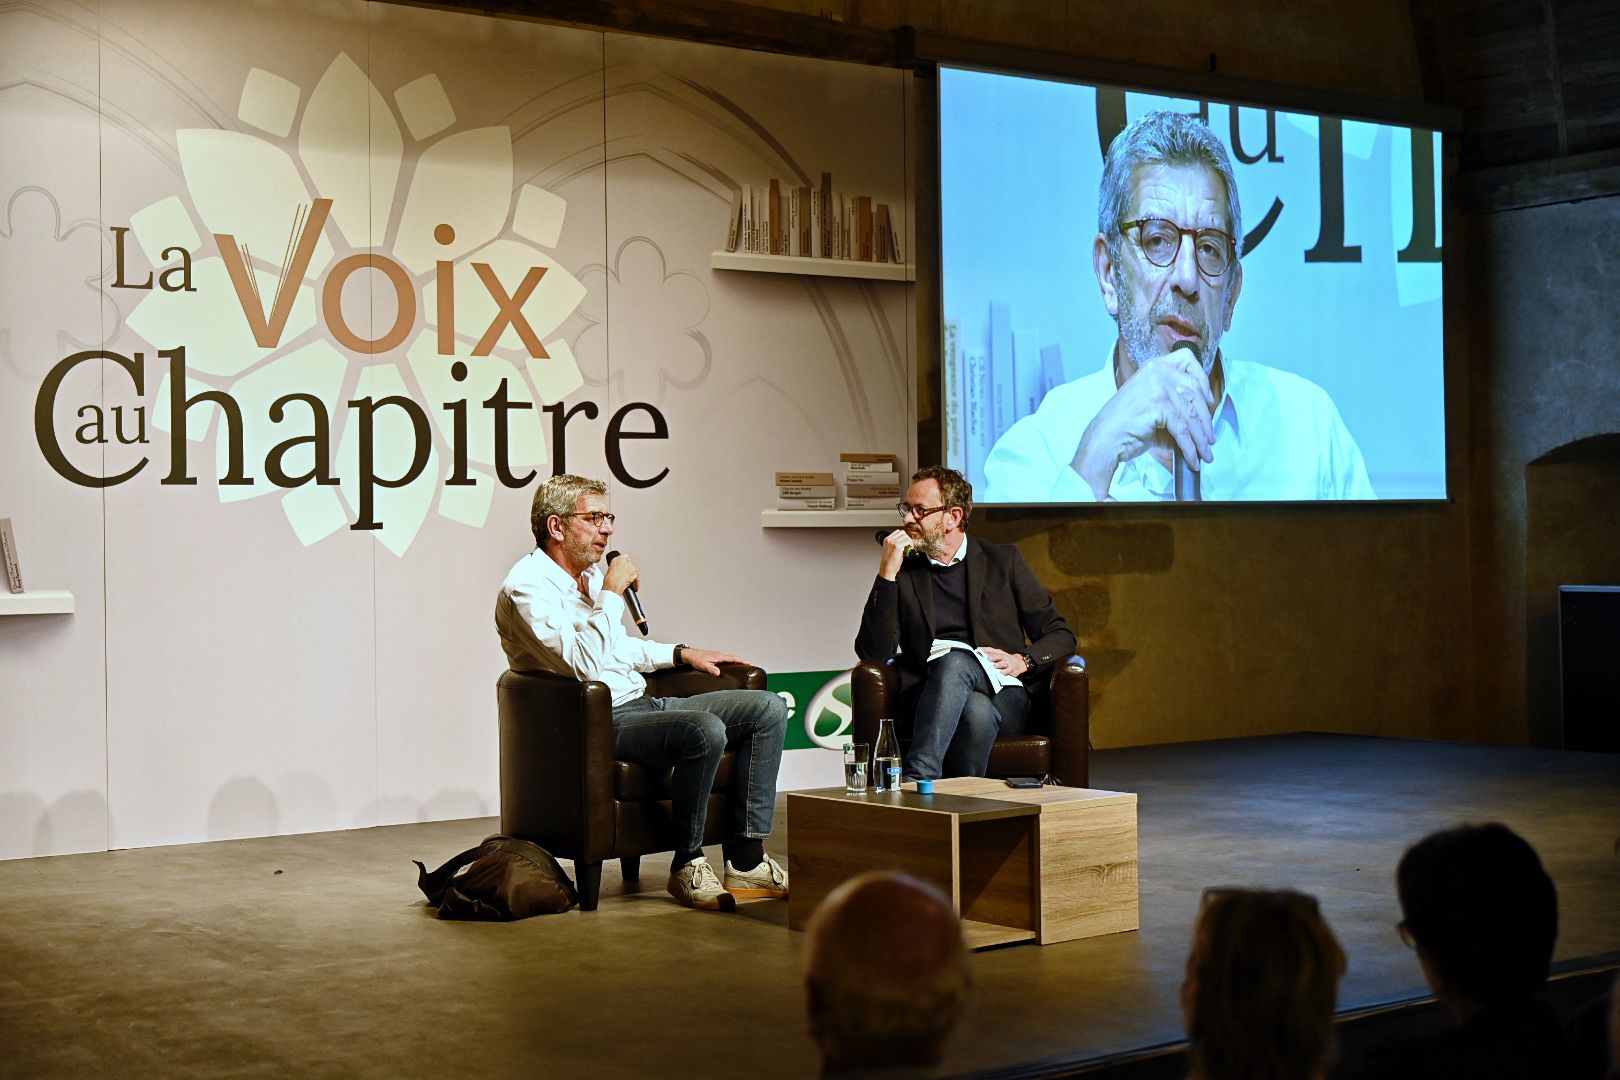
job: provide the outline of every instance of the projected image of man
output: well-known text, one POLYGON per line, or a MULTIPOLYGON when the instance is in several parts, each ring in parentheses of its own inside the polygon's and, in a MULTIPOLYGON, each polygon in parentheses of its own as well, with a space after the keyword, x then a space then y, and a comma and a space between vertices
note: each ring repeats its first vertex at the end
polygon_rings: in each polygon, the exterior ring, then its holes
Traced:
MULTIPOLYGON (((1064 502, 1174 499, 1177 455, 1198 475, 1202 500, 1323 500, 1376 498, 1360 450, 1325 390, 1292 373, 1225 355, 1221 347, 1243 289, 1242 218, 1235 181, 1225 147, 1195 115, 1158 110, 1125 127, 1109 147, 1100 188, 1093 264, 1104 305, 1119 329, 1100 370, 1051 390, 1032 414, 1016 422, 996 443, 985 462, 986 502, 1064 502)), ((1310 348, 1309 327, 1300 327, 1301 347, 1310 348)))

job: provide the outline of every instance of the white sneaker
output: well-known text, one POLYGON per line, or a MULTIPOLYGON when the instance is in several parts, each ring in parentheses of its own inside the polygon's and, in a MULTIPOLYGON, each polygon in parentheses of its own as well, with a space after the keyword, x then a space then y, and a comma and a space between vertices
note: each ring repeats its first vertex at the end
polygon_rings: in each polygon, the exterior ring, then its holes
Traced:
POLYGON ((745 872, 736 870, 729 861, 725 864, 724 883, 725 890, 739 899, 759 898, 765 897, 780 898, 788 896, 788 875, 786 870, 766 853, 758 866, 745 872))
POLYGON ((671 871, 667 888, 669 893, 681 903, 690 907, 709 910, 734 911, 736 903, 734 896, 723 888, 719 879, 705 857, 700 856, 684 866, 671 871))

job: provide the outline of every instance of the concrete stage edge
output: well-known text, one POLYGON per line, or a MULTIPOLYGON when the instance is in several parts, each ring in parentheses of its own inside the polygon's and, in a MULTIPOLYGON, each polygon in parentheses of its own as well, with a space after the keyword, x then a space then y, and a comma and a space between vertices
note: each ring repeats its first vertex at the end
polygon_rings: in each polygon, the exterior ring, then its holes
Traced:
MULTIPOLYGON (((496 828, 494 820, 472 820, 0 862, 0 1076, 442 1076, 448 1070, 486 1076, 816 1075, 817 1059, 805 1030, 800 975, 802 936, 787 929, 785 902, 753 901, 731 916, 682 910, 664 895, 665 860, 645 859, 641 882, 622 883, 614 863, 604 872, 602 909, 499 925, 438 922, 419 901, 411 857, 434 865, 496 828)), ((1023 944, 974 956, 975 1000, 939 1075, 1109 1056, 1181 1037, 1177 990, 1199 893, 1210 884, 1289 886, 1315 894, 1351 959, 1339 1002, 1346 1011, 1423 994, 1420 971, 1395 934, 1394 866, 1407 844, 1429 831, 1467 821, 1502 820, 1534 844, 1560 888, 1559 960, 1620 950, 1620 757, 1311 734, 1097 752, 1092 785, 1140 794, 1141 931, 1044 947, 1023 944)), ((773 850, 792 838, 780 819, 773 850)))

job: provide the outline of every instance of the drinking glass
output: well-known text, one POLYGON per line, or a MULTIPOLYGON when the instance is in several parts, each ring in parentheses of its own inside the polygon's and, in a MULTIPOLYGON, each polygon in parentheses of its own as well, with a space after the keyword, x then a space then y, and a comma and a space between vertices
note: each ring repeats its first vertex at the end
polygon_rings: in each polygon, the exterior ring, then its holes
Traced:
POLYGON ((868 744, 851 742, 844 745, 843 754, 846 794, 866 794, 867 788, 868 767, 870 748, 868 744))

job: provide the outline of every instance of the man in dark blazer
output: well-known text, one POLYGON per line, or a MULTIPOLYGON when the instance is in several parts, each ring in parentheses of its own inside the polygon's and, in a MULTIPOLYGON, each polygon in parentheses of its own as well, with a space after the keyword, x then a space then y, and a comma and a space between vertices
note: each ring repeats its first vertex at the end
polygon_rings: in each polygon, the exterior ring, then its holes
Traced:
POLYGON ((914 474, 901 509, 902 526, 885 537, 877 576, 865 606, 854 648, 861 661, 892 662, 899 674, 899 721, 910 712, 912 734, 904 765, 905 779, 984 774, 996 735, 1022 733, 1033 688, 1075 650, 1076 638, 1016 548, 970 538, 963 529, 972 509, 972 485, 956 470, 933 465, 914 474))

